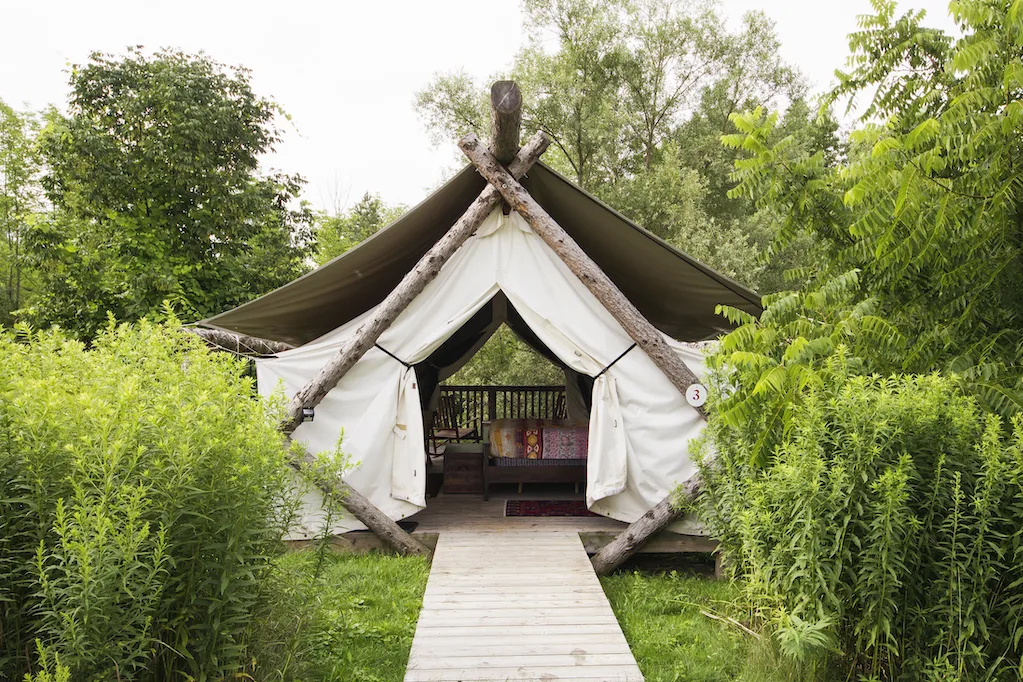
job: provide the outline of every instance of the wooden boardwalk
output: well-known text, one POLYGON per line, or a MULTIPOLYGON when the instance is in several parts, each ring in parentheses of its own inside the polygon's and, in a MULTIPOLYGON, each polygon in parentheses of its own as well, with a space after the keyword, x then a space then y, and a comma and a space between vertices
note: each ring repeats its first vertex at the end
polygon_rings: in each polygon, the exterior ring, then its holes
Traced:
POLYGON ((548 682, 642 682, 643 678, 587 556, 576 530, 502 530, 498 531, 445 531, 439 536, 404 682, 451 682, 529 680, 548 682))

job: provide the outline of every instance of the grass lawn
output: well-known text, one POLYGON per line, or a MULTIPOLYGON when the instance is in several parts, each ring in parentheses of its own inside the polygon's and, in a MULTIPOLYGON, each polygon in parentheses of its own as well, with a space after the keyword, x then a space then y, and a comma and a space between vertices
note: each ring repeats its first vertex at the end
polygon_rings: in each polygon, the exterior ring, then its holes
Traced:
POLYGON ((300 680, 311 682, 402 682, 428 576, 428 563, 422 558, 378 554, 362 555, 325 553, 318 567, 316 552, 305 550, 292 553, 283 558, 279 589, 284 598, 276 600, 272 609, 262 620, 262 661, 257 661, 253 673, 254 679, 267 681, 300 680))
MULTIPOLYGON (((255 638, 261 642, 250 674, 259 682, 402 682, 429 572, 428 563, 424 559, 380 554, 360 555, 324 553, 305 550, 283 556, 275 588, 277 597, 258 620, 255 638)), ((761 641, 734 625, 711 617, 743 619, 737 588, 727 581, 678 572, 621 571, 600 580, 647 682, 795 682, 800 678, 776 657, 769 641, 761 641)))
POLYGON ((731 617, 741 622, 744 616, 737 604, 740 591, 728 581, 674 572, 656 573, 621 571, 600 580, 647 682, 788 682, 800 678, 786 664, 778 660, 769 643, 743 632, 739 627, 708 616, 731 617))

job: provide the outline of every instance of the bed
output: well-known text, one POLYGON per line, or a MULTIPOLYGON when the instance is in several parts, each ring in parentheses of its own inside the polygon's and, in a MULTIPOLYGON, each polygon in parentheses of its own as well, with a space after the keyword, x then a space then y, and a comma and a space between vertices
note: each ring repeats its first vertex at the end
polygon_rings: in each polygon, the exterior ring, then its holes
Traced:
POLYGON ((490 484, 498 483, 526 483, 559 482, 579 484, 585 482, 588 445, 588 422, 584 420, 497 419, 483 425, 483 488, 484 500, 489 499, 490 484))

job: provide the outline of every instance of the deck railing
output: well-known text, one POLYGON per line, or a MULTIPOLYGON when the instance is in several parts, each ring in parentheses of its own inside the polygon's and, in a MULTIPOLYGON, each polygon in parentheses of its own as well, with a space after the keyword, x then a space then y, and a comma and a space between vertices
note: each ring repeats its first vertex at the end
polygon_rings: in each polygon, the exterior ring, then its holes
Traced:
POLYGON ((477 435, 481 433, 482 422, 497 419, 562 419, 566 417, 565 390, 563 386, 451 386, 443 385, 440 389, 440 400, 447 402, 461 427, 471 427, 477 435))

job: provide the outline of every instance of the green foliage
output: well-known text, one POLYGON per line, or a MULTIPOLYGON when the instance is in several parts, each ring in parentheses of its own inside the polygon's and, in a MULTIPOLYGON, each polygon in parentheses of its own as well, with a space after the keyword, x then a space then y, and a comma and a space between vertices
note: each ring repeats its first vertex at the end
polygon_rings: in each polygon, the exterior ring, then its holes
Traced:
POLYGON ((792 663, 782 656, 770 637, 750 629, 749 612, 744 606, 741 589, 734 583, 674 573, 621 572, 600 578, 603 588, 647 682, 675 682, 680 680, 706 682, 798 682, 804 678, 792 663))
MULTIPOLYGON (((827 661, 871 679, 915 680, 947 664, 955 675, 947 679, 1014 679, 1020 668, 1020 605, 1023 599, 1019 543, 1023 536, 1023 420, 1016 419, 1007 435, 998 416, 984 414, 973 399, 962 395, 953 379, 937 376, 859 377, 844 346, 814 365, 806 356, 776 366, 784 370, 759 373, 757 355, 752 341, 732 341, 716 358, 730 361, 715 373, 716 404, 702 447, 705 485, 704 518, 725 547, 749 599, 776 628, 780 648, 802 663, 827 661), (757 392, 784 396, 782 417, 758 415, 772 410, 773 401, 758 403, 747 416, 737 418, 735 409, 757 392), (771 431, 772 448, 764 448, 764 430, 771 431)), ((802 346, 788 345, 789 359, 802 346)))
POLYGON ((21 307, 34 279, 33 272, 26 262, 25 239, 34 214, 40 208, 41 194, 38 184, 39 160, 34 145, 38 124, 34 115, 15 111, 0 99, 0 323, 9 324, 13 313, 21 307))
POLYGON ((520 340, 509 327, 502 325, 469 361, 453 375, 443 383, 451 385, 505 385, 509 386, 564 385, 565 376, 562 370, 520 340))
MULTIPOLYGON (((732 184, 729 173, 737 152, 721 147, 718 137, 729 130, 728 114, 754 105, 789 106, 784 129, 807 147, 826 150, 833 159, 836 146, 834 121, 814 122, 802 97, 804 86, 799 75, 779 57, 780 45, 771 22, 761 13, 748 13, 738 31, 730 32, 714 4, 697 0, 643 0, 639 2, 576 0, 530 0, 524 4, 530 40, 504 75, 519 82, 524 99, 523 132, 545 131, 554 142, 544 161, 658 236, 749 286, 774 291, 780 287, 783 268, 809 263, 813 252, 808 240, 789 245, 781 256, 766 262, 761 256, 776 234, 770 212, 758 212, 749 200, 725 196, 732 184)), ((485 136, 489 126, 489 104, 485 89, 461 72, 438 76, 417 95, 416 107, 436 141, 475 132, 485 136)))
POLYGON ((429 564, 420 557, 404 557, 374 554, 368 555, 336 554, 328 547, 317 551, 298 551, 280 558, 272 582, 274 598, 263 604, 254 618, 253 631, 255 655, 249 674, 261 682, 279 682, 294 680, 314 680, 328 682, 402 682, 429 572, 429 564))
POLYGON ((748 156, 736 163, 734 196, 745 196, 782 217, 779 246, 798 235, 811 235, 820 245, 824 256, 817 271, 804 273, 811 282, 824 282, 839 273, 860 270, 859 299, 873 298, 880 316, 901 333, 897 353, 885 346, 879 359, 869 352, 862 358, 880 371, 895 358, 899 369, 912 372, 954 370, 990 409, 1009 415, 1023 406, 1023 340, 1020 323, 1023 307, 1023 247, 1018 232, 1022 194, 1020 133, 1023 90, 1021 39, 1023 22, 1015 3, 980 1, 952 2, 951 10, 964 35, 957 41, 920 25, 922 12, 895 18, 894 3, 877 1, 877 15, 863 18, 861 31, 851 36, 852 68, 828 101, 874 89, 862 126, 851 134, 847 160, 835 167, 823 152, 803 147, 791 134, 773 143, 778 119, 759 110, 732 117, 739 133, 725 137, 725 143, 748 156))
POLYGON ((247 656, 247 634, 254 611, 267 599, 265 582, 293 513, 293 482, 286 465, 290 457, 277 425, 277 412, 253 397, 253 386, 244 364, 228 355, 209 352, 197 337, 179 331, 173 318, 166 325, 108 326, 98 334, 91 351, 57 331, 0 335, 0 551, 0 619, 3 623, 0 675, 15 680, 35 664, 28 656, 35 638, 80 680, 220 679, 241 670, 247 656))
POLYGON ((344 211, 337 211, 334 215, 320 214, 316 217, 314 231, 316 246, 313 256, 318 266, 322 265, 349 250, 399 218, 408 209, 403 205, 388 206, 379 196, 367 192, 356 204, 344 211))
POLYGON ((135 48, 122 57, 94 53, 87 64, 73 66, 70 77, 71 99, 67 117, 51 110, 39 144, 48 169, 43 182, 54 211, 30 232, 30 260, 40 271, 40 292, 25 316, 36 324, 57 323, 87 338, 103 325, 108 311, 125 320, 161 316, 163 301, 170 300, 189 318, 203 317, 244 302, 292 279, 304 271, 311 216, 308 209, 291 207, 303 180, 296 176, 259 174, 259 156, 272 150, 280 135, 273 122, 279 107, 252 92, 248 71, 228 68, 205 56, 166 51, 148 55, 135 48))

